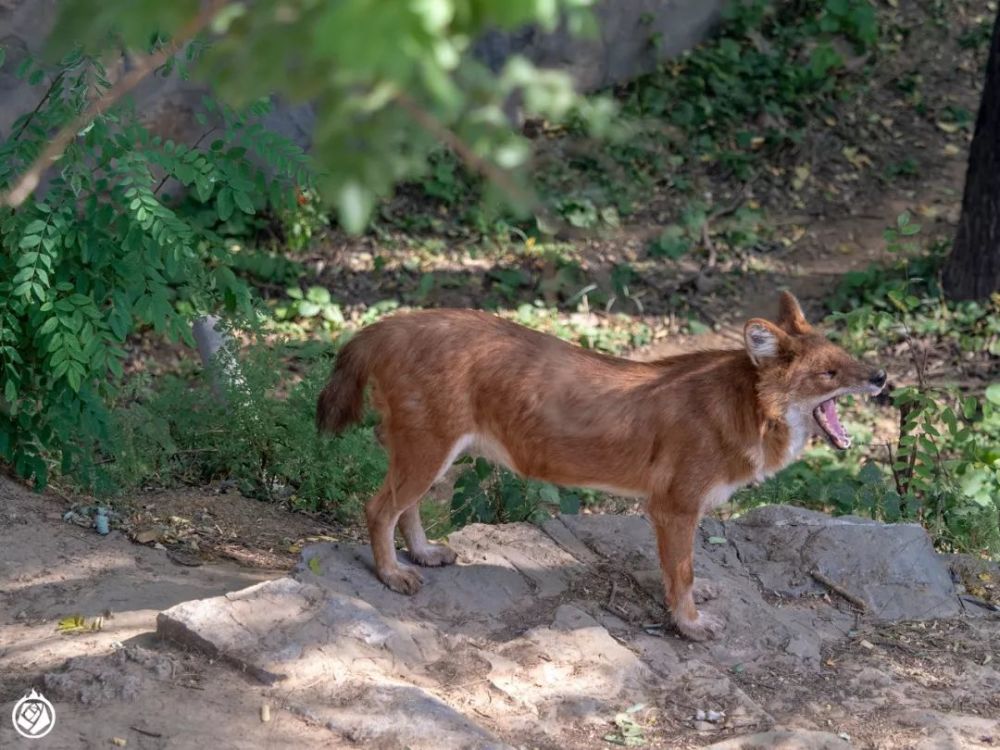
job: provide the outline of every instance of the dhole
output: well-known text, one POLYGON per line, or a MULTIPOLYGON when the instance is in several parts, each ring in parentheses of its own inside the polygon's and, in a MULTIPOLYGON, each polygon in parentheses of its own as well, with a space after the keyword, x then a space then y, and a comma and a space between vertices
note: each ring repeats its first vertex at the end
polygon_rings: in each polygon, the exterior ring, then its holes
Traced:
POLYGON ((655 529, 667 601, 678 629, 696 641, 719 635, 724 623, 695 609, 692 547, 699 519, 743 484, 769 476, 795 459, 813 433, 823 434, 836 449, 847 449, 851 441, 838 419, 834 400, 843 394, 879 394, 886 381, 885 371, 873 371, 811 328, 792 294, 782 293, 777 323, 755 317, 744 325, 745 349, 694 352, 646 363, 597 354, 476 310, 434 310, 399 314, 365 328, 341 349, 330 379, 318 398, 317 427, 334 433, 361 419, 365 384, 373 383, 373 404, 382 417, 376 434, 389 453, 389 469, 382 487, 365 508, 378 578, 393 590, 412 595, 423 583, 417 570, 397 562, 393 534, 398 523, 413 561, 427 567, 455 563, 456 553, 443 544, 429 544, 419 519, 418 502, 461 453, 472 452, 503 464, 522 475, 562 485, 591 487, 648 499, 647 511, 655 529))

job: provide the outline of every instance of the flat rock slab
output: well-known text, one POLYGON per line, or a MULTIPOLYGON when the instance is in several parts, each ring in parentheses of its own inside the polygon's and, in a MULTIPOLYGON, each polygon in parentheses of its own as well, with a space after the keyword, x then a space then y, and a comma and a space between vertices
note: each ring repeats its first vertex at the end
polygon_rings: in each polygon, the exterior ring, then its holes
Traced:
POLYGON ((866 615, 878 622, 950 618, 963 611, 947 564, 938 556, 925 530, 917 524, 884 524, 852 516, 834 518, 812 511, 785 506, 766 506, 752 511, 738 522, 726 524, 727 532, 747 570, 757 579, 764 590, 786 597, 799 597, 826 591, 820 581, 826 579, 865 604, 866 615))
POLYGON ((851 744, 842 738, 830 733, 804 730, 793 731, 772 731, 734 738, 709 745, 705 750, 850 750, 851 744))
MULTIPOLYGON (((734 523, 706 520, 699 535, 695 572, 717 584, 721 596, 701 606, 728 621, 720 640, 698 645, 679 639, 665 619, 655 547, 648 521, 637 516, 561 516, 543 525, 468 526, 448 541, 459 554, 459 565, 421 571, 426 585, 412 598, 393 593, 374 578, 370 549, 364 545, 329 543, 307 547, 293 575, 219 597, 182 603, 158 615, 158 633, 225 659, 279 692, 285 705, 345 739, 380 748, 500 747, 515 746, 566 747, 602 742, 614 717, 631 709, 639 722, 657 707, 667 706, 700 731, 732 734, 773 729, 771 716, 729 678, 746 670, 818 670, 822 645, 842 638, 857 620, 846 601, 821 597, 826 591, 809 575, 815 568, 870 602, 873 618, 947 616, 960 610, 947 568, 913 526, 892 527, 782 508, 757 511, 734 523), (714 724, 697 727, 696 708, 718 712, 714 724), (909 602, 901 593, 910 582, 909 602)), ((828 736, 819 734, 801 747, 839 748, 828 736)), ((746 736, 746 744, 718 745, 725 748, 778 747, 746 736)))

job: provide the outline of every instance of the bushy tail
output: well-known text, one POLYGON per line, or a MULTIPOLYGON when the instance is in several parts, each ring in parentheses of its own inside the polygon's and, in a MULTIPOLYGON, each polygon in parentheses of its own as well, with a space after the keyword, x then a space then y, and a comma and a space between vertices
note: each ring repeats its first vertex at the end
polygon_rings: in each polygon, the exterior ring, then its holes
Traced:
POLYGON ((330 379, 317 398, 316 425, 319 431, 337 433, 362 420, 364 403, 364 389, 372 368, 371 355, 371 344, 363 331, 350 340, 339 352, 330 379))

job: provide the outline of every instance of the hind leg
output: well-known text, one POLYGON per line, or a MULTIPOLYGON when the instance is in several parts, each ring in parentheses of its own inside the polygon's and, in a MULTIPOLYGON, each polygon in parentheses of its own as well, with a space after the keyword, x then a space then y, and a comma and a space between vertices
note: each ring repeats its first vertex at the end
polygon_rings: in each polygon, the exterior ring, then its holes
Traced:
POLYGON ((391 589, 399 593, 414 594, 419 590, 422 584, 422 578, 414 568, 402 565, 397 561, 394 540, 394 532, 400 513, 396 510, 393 495, 399 496, 399 492, 393 493, 392 489, 393 475, 391 469, 381 489, 367 504, 365 510, 377 577, 391 589))
POLYGON ((426 435, 421 439, 405 440, 404 436, 386 431, 386 436, 390 438, 390 468, 380 491, 370 500, 365 509, 377 576, 390 588, 400 593, 415 594, 422 586, 422 578, 415 568, 401 565, 397 559, 394 541, 395 528, 399 522, 410 549, 412 558, 418 563, 438 557, 438 565, 454 561, 453 553, 450 561, 446 552, 428 542, 420 524, 417 505, 437 477, 447 460, 449 446, 429 439, 426 435))
POLYGON ((456 562, 457 554, 447 545, 428 541, 421 522, 418 501, 405 510, 400 517, 399 527, 406 541, 409 557, 419 565, 427 567, 434 567, 450 565, 456 562))

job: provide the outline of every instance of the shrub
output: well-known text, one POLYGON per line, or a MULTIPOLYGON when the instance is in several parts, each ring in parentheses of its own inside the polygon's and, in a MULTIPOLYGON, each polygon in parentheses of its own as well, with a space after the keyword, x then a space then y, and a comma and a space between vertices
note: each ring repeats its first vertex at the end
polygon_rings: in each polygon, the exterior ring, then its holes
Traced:
MULTIPOLYGON (((239 114, 205 100, 200 118, 206 135, 192 146, 162 140, 140 124, 136 112, 126 101, 99 116, 68 145, 46 190, 17 209, 0 211, 0 362, 4 396, 0 408, 0 457, 10 462, 18 473, 44 487, 52 461, 87 485, 96 482, 101 455, 110 452, 110 425, 106 403, 116 395, 131 334, 149 328, 174 340, 190 341, 189 317, 219 307, 234 315, 251 315, 249 290, 234 276, 232 258, 221 236, 226 224, 238 216, 252 216, 268 202, 281 206, 291 200, 293 185, 310 182, 303 154, 292 144, 264 130, 259 121, 268 107, 260 102, 239 114), (179 183, 204 210, 198 214, 179 214, 163 191, 171 179, 179 183)), ((50 134, 80 114, 92 98, 110 87, 102 63, 76 50, 49 72, 27 59, 17 73, 39 88, 39 106, 15 120, 11 135, 0 144, 0 192, 43 150, 50 134)))

